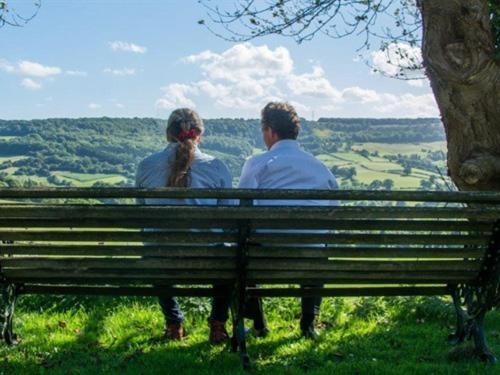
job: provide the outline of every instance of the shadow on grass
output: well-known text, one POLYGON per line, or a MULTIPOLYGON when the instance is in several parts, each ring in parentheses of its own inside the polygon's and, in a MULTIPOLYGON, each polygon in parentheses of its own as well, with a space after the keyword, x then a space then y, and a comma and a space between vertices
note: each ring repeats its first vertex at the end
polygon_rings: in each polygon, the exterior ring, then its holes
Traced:
MULTIPOLYGON (((336 299, 329 301, 332 307, 338 306, 338 312, 326 310, 329 321, 322 323, 327 327, 316 342, 299 338, 295 313, 290 314, 293 318, 280 319, 272 309, 269 313, 272 333, 267 339, 248 338, 248 349, 256 372, 269 373, 298 373, 307 372, 325 374, 334 372, 343 374, 362 373, 476 373, 485 371, 484 365, 472 359, 462 358, 460 362, 452 362, 446 357, 450 348, 445 342, 454 322, 452 310, 447 300, 426 297, 393 299, 375 298, 357 299, 349 305, 336 299), (347 314, 345 321, 338 324, 340 310, 347 314)), ((30 350, 30 344, 40 339, 29 338, 16 349, 23 353, 7 363, 0 362, 0 367, 4 372, 17 374, 37 372, 39 365, 51 373, 93 374, 108 373, 226 374, 241 373, 239 355, 229 352, 229 347, 213 347, 206 342, 207 332, 203 319, 192 319, 196 324, 190 337, 181 343, 165 343, 160 337, 160 331, 142 330, 135 326, 132 316, 126 330, 118 324, 118 337, 108 342, 102 338, 111 310, 119 304, 138 302, 147 309, 157 301, 138 298, 115 299, 111 298, 70 301, 63 303, 51 297, 46 304, 59 312, 74 311, 74 302, 87 311, 87 317, 78 335, 64 342, 57 351, 50 350, 56 344, 50 341, 36 343, 36 348, 30 350)), ((492 333, 500 322, 500 313, 489 314, 487 322, 487 333, 492 333)), ((500 353, 500 334, 489 335, 491 350, 500 353)), ((27 312, 40 311, 33 308, 38 301, 30 301, 22 310, 27 312)))

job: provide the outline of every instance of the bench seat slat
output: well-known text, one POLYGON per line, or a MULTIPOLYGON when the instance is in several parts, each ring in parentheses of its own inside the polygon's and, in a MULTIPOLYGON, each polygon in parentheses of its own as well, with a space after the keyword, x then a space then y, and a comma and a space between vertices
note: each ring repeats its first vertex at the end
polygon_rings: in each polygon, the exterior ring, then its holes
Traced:
POLYGON ((250 259, 248 266, 248 271, 261 270, 270 270, 271 272, 275 270, 320 271, 396 271, 400 272, 409 271, 417 272, 424 271, 479 271, 481 265, 481 261, 380 261, 339 260, 301 260, 267 259, 250 259))
MULTIPOLYGON (((414 231, 473 231, 490 233, 492 229, 492 222, 477 222, 462 220, 436 220, 431 219, 427 220, 319 220, 309 221, 303 220, 299 221, 293 220, 251 220, 250 229, 325 229, 348 230, 392 230, 403 231, 407 230, 414 231)), ((42 220, 30 218, 8 219, 0 219, 0 228, 90 228, 160 228, 183 229, 192 229, 194 224, 198 229, 220 228, 227 229, 235 229, 239 226, 237 220, 219 220, 215 223, 211 219, 197 220, 195 225, 192 220, 130 219, 122 219, 118 218, 110 219, 46 219, 42 220)))
POLYGON ((99 295, 122 296, 193 296, 206 297, 223 296, 223 294, 217 293, 212 288, 200 287, 191 288, 189 287, 180 288, 164 287, 155 287, 151 286, 147 287, 121 286, 89 286, 67 285, 62 285, 24 284, 19 290, 19 294, 45 294, 68 295, 99 295))
MULTIPOLYGON (((234 220, 219 220, 215 223, 212 219, 198 220, 194 225, 193 220, 188 220, 136 219, 132 218, 126 219, 117 218, 99 219, 86 218, 78 219, 67 219, 47 218, 43 220, 35 218, 0 218, 0 228, 129 228, 133 229, 150 228, 183 229, 213 229, 217 228, 226 229, 238 229, 238 222, 234 220)), ((476 228, 483 228, 481 226, 476 228)))
POLYGON ((418 191, 377 191, 355 190, 321 190, 299 189, 264 189, 256 191, 255 189, 195 189, 173 188, 116 188, 84 188, 45 187, 24 189, 0 188, 0 195, 1 199, 12 198, 102 198, 202 198, 235 199, 315 199, 359 201, 367 200, 412 201, 480 203, 500 203, 500 198, 497 192, 486 192, 482 191, 470 192, 418 191))
POLYGON ((7 230, 5 231, 0 231, 0 239, 4 240, 19 241, 46 241, 85 242, 142 242, 199 243, 236 242, 237 238, 237 234, 227 233, 201 232, 170 232, 148 231, 50 231, 22 231, 7 230))
POLYGON ((477 222, 466 220, 437 220, 433 219, 423 220, 393 220, 389 219, 381 220, 367 220, 349 219, 347 220, 319 220, 309 221, 303 220, 299 221, 295 220, 252 220, 249 227, 253 230, 264 229, 321 229, 363 231, 381 230, 392 231, 411 231, 448 232, 473 231, 491 233, 492 229, 492 222, 477 222))
POLYGON ((31 245, 14 245, 0 246, 0 254, 17 255, 46 255, 75 256, 79 255, 84 256, 160 256, 165 258, 176 257, 227 257, 236 256, 237 252, 236 247, 222 246, 170 246, 166 245, 162 246, 135 246, 83 245, 77 244, 75 245, 41 245, 37 246, 31 245))
POLYGON ((331 247, 323 248, 301 247, 267 247, 251 246, 249 249, 249 258, 264 258, 323 258, 327 257, 366 258, 480 258, 484 256, 486 249, 479 247, 472 247, 468 248, 460 247, 436 247, 432 248, 424 247, 356 247, 331 247))
POLYGON ((350 207, 343 206, 333 207, 303 207, 263 206, 259 207, 211 206, 168 206, 110 205, 14 205, 6 204, 0 206, 0 218, 57 218, 61 219, 88 218, 111 218, 162 219, 211 219, 215 220, 226 219, 237 219, 248 220, 265 218, 270 219, 322 220, 385 218, 402 219, 424 218, 439 219, 462 219, 493 220, 500 217, 500 207, 493 206, 479 207, 350 207))
POLYGON ((338 296, 352 297, 365 296, 404 296, 427 295, 444 295, 449 294, 449 288, 446 286, 414 286, 410 287, 406 286, 394 287, 395 286, 373 287, 352 287, 344 288, 340 287, 332 288, 327 287, 321 288, 247 288, 247 292, 249 296, 260 297, 294 297, 317 296, 329 297, 338 296))
POLYGON ((337 272, 325 271, 267 271, 258 270, 254 271, 249 271, 247 278, 249 282, 265 284, 291 284, 304 283, 334 284, 350 283, 365 284, 375 282, 405 283, 409 284, 422 283, 456 283, 474 280, 477 276, 477 272, 465 271, 447 271, 433 272, 429 271, 421 272, 375 272, 371 271, 359 272, 335 271, 337 272))
POLYGON ((10 269, 23 268, 65 270, 70 271, 74 270, 95 269, 123 269, 123 273, 127 273, 130 269, 161 269, 165 270, 196 269, 202 270, 209 269, 213 271, 218 270, 231 270, 236 268, 235 259, 219 258, 203 259, 197 258, 191 259, 175 258, 167 259, 159 258, 153 259, 129 258, 107 259, 103 258, 99 259, 94 258, 58 259, 43 257, 16 257, 12 258, 5 258, 1 260, 2 269, 6 272, 10 269))
POLYGON ((256 233, 249 236, 249 241, 254 243, 273 244, 399 244, 401 245, 406 244, 421 245, 425 244, 444 245, 477 245, 486 244, 488 240, 487 236, 469 235, 434 235, 396 234, 356 234, 302 233, 256 233))
POLYGON ((162 280, 184 280, 196 284, 197 280, 211 279, 215 280, 234 279, 236 276, 236 272, 231 270, 199 270, 194 269, 180 270, 147 270, 133 269, 129 270, 117 269, 86 269, 64 270, 40 269, 5 269, 2 274, 9 280, 32 280, 43 279, 47 280, 56 279, 63 279, 67 280, 76 279, 81 279, 91 284, 94 279, 100 279, 100 283, 106 283, 113 280, 131 280, 135 281, 148 280, 146 281, 160 284, 162 280))
MULTIPOLYGON (((249 257, 264 258, 314 258, 337 257, 383 258, 480 258, 484 256, 486 248, 476 246, 472 247, 459 247, 455 246, 441 247, 330 247, 321 248, 307 247, 288 247, 284 246, 272 247, 249 246, 249 257)), ((120 246, 102 245, 15 245, 0 246, 0 254, 11 255, 30 255, 89 256, 148 256, 175 257, 217 257, 236 256, 238 250, 233 246, 170 246, 166 245, 158 246, 140 246, 124 245, 120 246)))

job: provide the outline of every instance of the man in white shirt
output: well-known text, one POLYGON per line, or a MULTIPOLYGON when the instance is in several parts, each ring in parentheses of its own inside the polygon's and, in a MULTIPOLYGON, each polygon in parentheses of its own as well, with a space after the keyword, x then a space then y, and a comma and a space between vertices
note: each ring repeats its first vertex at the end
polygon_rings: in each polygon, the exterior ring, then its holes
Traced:
MULTIPOLYGON (((312 155, 301 149, 297 139, 300 129, 300 120, 293 106, 287 103, 270 102, 263 109, 261 115, 261 122, 263 139, 268 151, 248 159, 244 165, 240 179, 239 188, 262 189, 318 189, 329 190, 338 189, 336 179, 327 167, 312 155)), ((320 310, 321 297, 303 297, 302 302, 302 314, 300 324, 302 335, 309 338, 315 338, 314 321, 320 310)), ((338 201, 302 200, 255 200, 254 205, 298 205, 315 206, 338 205, 338 201)), ((253 324, 256 328, 260 324, 253 324)), ((315 246, 324 246, 320 244, 315 246)))

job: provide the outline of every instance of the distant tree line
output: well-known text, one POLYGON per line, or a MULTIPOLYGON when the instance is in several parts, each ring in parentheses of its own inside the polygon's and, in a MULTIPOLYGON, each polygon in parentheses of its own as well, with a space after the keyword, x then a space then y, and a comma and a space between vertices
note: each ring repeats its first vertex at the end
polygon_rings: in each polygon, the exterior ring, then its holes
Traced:
MULTIPOLYGON (((54 171, 101 174, 121 174, 133 181, 138 162, 148 155, 165 147, 165 121, 151 118, 103 118, 96 118, 31 120, 0 120, 0 136, 10 136, 16 138, 0 139, 0 156, 11 156, 22 155, 27 157, 21 160, 9 161, 0 164, 0 170, 12 167, 17 168, 16 175, 31 176, 35 175, 51 178, 56 185, 62 185, 63 181, 57 181, 50 177, 54 171)), ((328 119, 322 118, 318 122, 302 120, 302 129, 299 140, 306 150, 316 155, 324 153, 334 153, 343 148, 350 148, 354 142, 389 142, 402 143, 427 141, 441 141, 445 139, 438 119, 328 119)), ((206 130, 201 148, 225 161, 228 165, 234 177, 238 176, 245 159, 257 149, 265 149, 261 138, 260 121, 243 119, 221 119, 204 120, 206 130)), ((412 160, 412 166, 417 164, 422 162, 412 160)), ((350 172, 337 171, 341 174, 350 172)))

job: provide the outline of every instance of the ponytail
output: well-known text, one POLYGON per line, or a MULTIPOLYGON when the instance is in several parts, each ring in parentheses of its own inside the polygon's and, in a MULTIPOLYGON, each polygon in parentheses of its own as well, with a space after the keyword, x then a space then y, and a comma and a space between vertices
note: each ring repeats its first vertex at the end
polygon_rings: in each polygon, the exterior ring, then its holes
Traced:
POLYGON ((194 160, 195 151, 196 147, 195 140, 199 135, 203 133, 204 128, 202 120, 195 111, 185 108, 174 110, 168 119, 167 132, 167 141, 178 143, 175 160, 171 167, 167 183, 167 187, 186 187, 190 186, 190 172, 191 166, 194 160))
POLYGON ((190 169, 193 162, 194 158, 195 145, 193 139, 187 139, 184 141, 179 143, 178 147, 176 151, 176 157, 171 169, 167 184, 168 187, 188 187, 190 184, 190 169))

